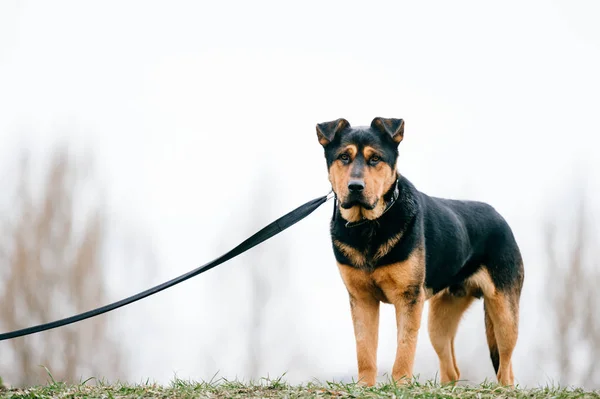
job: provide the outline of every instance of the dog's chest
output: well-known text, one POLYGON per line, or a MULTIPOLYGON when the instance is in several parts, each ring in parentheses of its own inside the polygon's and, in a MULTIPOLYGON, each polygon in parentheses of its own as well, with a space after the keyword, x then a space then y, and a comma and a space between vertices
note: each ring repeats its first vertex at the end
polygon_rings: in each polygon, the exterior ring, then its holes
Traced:
POLYGON ((375 230, 366 230, 352 236, 344 236, 340 237, 332 236, 335 256, 338 262, 352 266, 360 269, 373 270, 390 252, 400 241, 403 233, 389 234, 383 237, 379 236, 375 230))
POLYGON ((381 266, 373 270, 368 270, 344 264, 337 262, 343 281, 353 299, 372 298, 385 303, 402 303, 410 305, 415 305, 424 293, 423 289, 424 275, 424 258, 422 250, 415 250, 406 260, 381 266))

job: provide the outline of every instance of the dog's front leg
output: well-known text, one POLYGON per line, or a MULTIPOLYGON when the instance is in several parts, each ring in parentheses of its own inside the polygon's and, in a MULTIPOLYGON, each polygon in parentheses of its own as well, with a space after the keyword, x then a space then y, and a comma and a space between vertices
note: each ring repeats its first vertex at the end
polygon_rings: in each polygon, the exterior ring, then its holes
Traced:
POLYGON ((356 349, 358 365, 358 371, 359 383, 369 386, 373 386, 376 382, 377 368, 377 352, 378 338, 380 301, 373 294, 373 282, 369 273, 365 271, 349 266, 338 263, 340 273, 349 294, 351 311, 352 318, 356 342, 356 349))
POLYGON ((424 294, 422 289, 416 287, 406 291, 394 301, 397 325, 397 349, 395 361, 392 372, 392 376, 394 380, 400 383, 411 383, 414 360, 424 301, 424 294))
POLYGON ((380 305, 379 301, 370 296, 365 296, 355 297, 350 293, 350 303, 356 343, 356 351, 357 355, 359 384, 363 384, 369 386, 375 385, 377 372, 377 351, 378 341, 379 311, 380 305))

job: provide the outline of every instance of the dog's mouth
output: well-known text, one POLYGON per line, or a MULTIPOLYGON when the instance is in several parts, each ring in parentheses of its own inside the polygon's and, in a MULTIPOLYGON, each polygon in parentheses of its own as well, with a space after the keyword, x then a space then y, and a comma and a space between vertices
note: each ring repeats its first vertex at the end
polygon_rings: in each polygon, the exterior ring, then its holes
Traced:
POLYGON ((371 204, 367 202, 363 199, 348 199, 345 201, 340 203, 340 207, 344 209, 350 209, 356 206, 362 207, 363 209, 368 210, 373 210, 376 206, 377 205, 377 201, 376 201, 372 204, 371 204))

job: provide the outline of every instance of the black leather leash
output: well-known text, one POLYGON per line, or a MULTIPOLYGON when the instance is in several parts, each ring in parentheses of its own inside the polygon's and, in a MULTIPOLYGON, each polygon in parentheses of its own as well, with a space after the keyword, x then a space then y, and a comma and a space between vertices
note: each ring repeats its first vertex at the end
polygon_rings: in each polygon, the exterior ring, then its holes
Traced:
POLYGON ((124 299, 83 313, 52 322, 26 328, 6 333, 0 334, 0 341, 6 340, 32 334, 78 322, 116 309, 125 306, 159 292, 205 272, 241 254, 259 244, 280 233, 284 230, 305 218, 320 206, 333 197, 332 192, 326 196, 320 197, 312 200, 295 209, 266 226, 228 252, 208 263, 171 280, 124 299))

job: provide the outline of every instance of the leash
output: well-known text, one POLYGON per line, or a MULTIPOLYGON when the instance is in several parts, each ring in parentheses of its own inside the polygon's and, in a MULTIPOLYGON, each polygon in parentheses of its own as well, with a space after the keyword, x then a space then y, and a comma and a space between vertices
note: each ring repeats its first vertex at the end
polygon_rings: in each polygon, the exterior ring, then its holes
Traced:
POLYGON ((28 335, 56 328, 97 316, 127 305, 157 293, 207 271, 239 255, 278 234, 306 217, 323 204, 333 197, 333 191, 327 195, 312 200, 291 211, 263 228, 231 250, 210 262, 180 276, 134 295, 110 304, 66 318, 6 333, 0 334, 0 341, 28 335))

